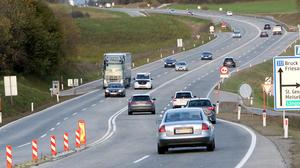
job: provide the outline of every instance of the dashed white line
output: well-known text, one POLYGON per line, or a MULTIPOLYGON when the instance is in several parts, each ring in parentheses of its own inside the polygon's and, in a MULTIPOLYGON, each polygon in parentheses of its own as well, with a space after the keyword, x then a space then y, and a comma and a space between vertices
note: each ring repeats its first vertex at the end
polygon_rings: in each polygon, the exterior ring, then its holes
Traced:
POLYGON ((16 147, 19 148, 26 146, 31 144, 29 142, 18 146, 16 147))
POLYGON ((70 118, 66 117, 65 116, 64 121, 69 119, 70 118))
POLYGON ((167 110, 167 107, 164 107, 164 110, 167 110))
POLYGON ((188 87, 184 87, 184 90, 188 89, 186 88, 188 87))
POLYGON ((57 121, 56 126, 59 126, 60 124, 60 122, 58 122, 57 121))
POLYGON ((51 128, 50 130, 51 132, 55 130, 55 128, 51 128))
POLYGON ((157 75, 157 79, 158 78, 162 75, 157 75))
POLYGON ((44 134, 40 137, 43 138, 47 136, 47 134, 44 134))
POLYGON ((141 161, 148 158, 150 156, 148 155, 145 156, 133 162, 133 163, 137 164, 136 163, 142 162, 141 161))
POLYGON ((91 107, 95 107, 96 105, 97 104, 92 104, 91 107))
POLYGON ((161 111, 161 113, 164 113, 164 111, 161 111))
POLYGON ((75 113, 71 114, 74 116, 77 115, 76 111, 75 113))
POLYGON ((169 72, 164 72, 164 74, 167 74, 169 72))
POLYGON ((169 105, 171 104, 167 104, 167 107, 171 106, 169 105))
POLYGON ((99 103, 103 103, 104 101, 105 100, 100 100, 99 103))
POLYGON ((88 108, 84 108, 80 111, 86 111, 87 109, 88 108))
POLYGON ((188 86, 191 86, 191 83, 189 83, 188 86))

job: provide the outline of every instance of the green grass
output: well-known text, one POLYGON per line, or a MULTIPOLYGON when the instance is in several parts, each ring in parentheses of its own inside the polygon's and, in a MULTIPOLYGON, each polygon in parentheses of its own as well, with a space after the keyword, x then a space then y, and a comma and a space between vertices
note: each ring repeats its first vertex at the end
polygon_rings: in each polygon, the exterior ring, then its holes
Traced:
MULTIPOLYGON (((262 90, 262 86, 260 86, 264 83, 265 77, 271 77, 273 76, 272 71, 273 66, 272 64, 272 60, 270 60, 266 62, 252 67, 252 68, 241 71, 235 74, 224 82, 221 87, 222 90, 231 92, 239 94, 238 93, 239 89, 242 84, 246 83, 250 85, 252 87, 253 91, 252 95, 254 98, 254 106, 262 108, 263 103, 262 90)), ((272 96, 268 96, 268 105, 271 109, 273 106, 273 98, 272 96)))
MULTIPOLYGON (((260 1, 248 2, 238 2, 234 3, 218 4, 200 4, 201 7, 208 7, 209 10, 219 10, 220 6, 223 10, 224 11, 230 10, 234 12, 245 13, 279 13, 296 12, 298 11, 297 7, 296 0, 258 0, 260 1)), ((173 5, 167 7, 169 8, 180 9, 197 9, 198 4, 177 4, 173 5)))
MULTIPOLYGON (((3 112, 4 122, 6 123, 26 115, 30 114, 30 103, 34 102, 36 111, 40 110, 50 105, 56 104, 56 99, 50 95, 51 80, 59 80, 61 75, 65 82, 67 78, 83 78, 84 82, 100 78, 100 67, 102 60, 102 56, 104 52, 132 52, 136 67, 146 63, 147 57, 152 61, 159 59, 161 53, 165 56, 170 55, 174 49, 178 53, 181 49, 176 48, 176 38, 183 38, 184 46, 187 49, 192 48, 194 43, 198 46, 208 41, 208 26, 211 22, 187 17, 172 16, 164 15, 152 15, 148 17, 130 17, 126 14, 95 9, 81 8, 75 8, 72 10, 80 10, 84 12, 88 12, 91 17, 89 18, 73 19, 73 22, 79 26, 81 37, 78 47, 78 52, 74 55, 70 55, 66 58, 72 62, 58 70, 57 77, 52 76, 44 77, 48 80, 43 80, 33 76, 30 77, 17 75, 18 79, 18 91, 19 95, 13 98, 14 105, 10 105, 10 97, 4 97, 4 90, 0 89, 0 95, 4 99, 3 112), (198 41, 194 35, 201 33, 201 37, 198 41)), ((64 10, 71 13, 71 8, 67 6, 53 5, 54 10, 64 10)), ((3 88, 3 80, 0 80, 0 88, 3 88)))

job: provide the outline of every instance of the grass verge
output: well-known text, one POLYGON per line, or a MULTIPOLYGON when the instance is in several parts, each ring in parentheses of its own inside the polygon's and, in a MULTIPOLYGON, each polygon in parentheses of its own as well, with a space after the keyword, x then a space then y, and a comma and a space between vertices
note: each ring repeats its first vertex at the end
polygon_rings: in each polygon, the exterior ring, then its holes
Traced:
POLYGON ((200 5, 202 9, 216 10, 220 10, 218 9, 221 8, 225 11, 230 10, 234 12, 245 13, 279 13, 284 12, 282 13, 291 12, 295 12, 298 10, 297 7, 296 0, 258 0, 260 1, 242 2, 229 3, 211 4, 176 4, 168 6, 168 8, 181 9, 185 10, 186 9, 197 9, 197 5, 198 7, 200 5))
MULTIPOLYGON (((100 78, 100 70, 99 66, 102 61, 102 56, 104 52, 112 52, 125 51, 132 52, 135 64, 137 66, 145 64, 148 58, 152 61, 159 59, 161 53, 165 56, 171 54, 173 49, 176 52, 183 50, 176 47, 176 38, 183 38, 184 45, 185 49, 192 48, 194 44, 198 46, 209 41, 208 27, 210 23, 209 21, 185 17, 162 15, 152 15, 148 17, 142 17, 132 18, 125 14, 117 12, 106 11, 90 8, 71 8, 66 6, 58 5, 52 5, 53 10, 64 10, 67 12, 74 10, 79 10, 90 15, 90 18, 73 19, 74 23, 80 27, 81 39, 78 45, 78 50, 77 54, 68 57, 71 65, 65 66, 60 70, 61 76, 65 81, 69 78, 83 78, 84 82, 100 78), (200 33, 202 38, 197 39, 196 35, 200 33)), ((17 75, 18 79, 18 91, 19 95, 13 98, 13 106, 10 102, 10 97, 4 97, 4 89, 0 89, 0 95, 3 99, 3 123, 2 125, 32 113, 30 110, 31 102, 34 102, 35 112, 50 106, 56 104, 56 99, 50 96, 51 80, 60 80, 60 77, 46 77, 50 80, 43 80, 33 76, 25 76, 17 75)), ((3 79, 0 82, 0 88, 4 88, 3 79)), ((65 96, 61 101, 70 98, 65 96)), ((67 82, 63 84, 67 87, 67 82)))

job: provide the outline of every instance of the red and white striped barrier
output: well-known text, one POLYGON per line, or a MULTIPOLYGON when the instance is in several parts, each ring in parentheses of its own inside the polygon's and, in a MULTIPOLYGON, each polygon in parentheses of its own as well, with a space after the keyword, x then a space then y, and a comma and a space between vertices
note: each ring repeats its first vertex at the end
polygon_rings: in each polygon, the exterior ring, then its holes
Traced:
POLYGON ((76 148, 80 148, 80 130, 76 130, 76 148))
POLYGON ((65 152, 69 151, 69 144, 68 137, 68 133, 64 133, 64 150, 65 152))
POLYGON ((37 140, 32 140, 32 160, 34 161, 38 160, 38 147, 37 140))
POLYGON ((56 148, 56 140, 55 136, 51 136, 51 152, 52 156, 56 156, 57 153, 56 148))
POLYGON ((12 168, 13 167, 12 156, 12 146, 6 146, 6 156, 7 168, 12 168))

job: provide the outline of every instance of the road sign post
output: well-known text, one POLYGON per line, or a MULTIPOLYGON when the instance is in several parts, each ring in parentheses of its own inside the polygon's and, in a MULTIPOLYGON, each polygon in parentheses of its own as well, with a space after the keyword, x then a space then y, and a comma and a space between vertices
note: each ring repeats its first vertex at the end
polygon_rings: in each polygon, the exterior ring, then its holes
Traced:
POLYGON ((229 76, 229 71, 228 67, 224 66, 223 66, 219 69, 220 75, 221 80, 223 78, 228 78, 229 76))
POLYGON ((294 55, 296 56, 300 56, 300 45, 295 45, 294 48, 294 55))
POLYGON ((17 84, 17 77, 15 76, 4 76, 4 84, 5 92, 5 96, 10 96, 11 100, 11 104, 13 105, 13 98, 11 97, 16 96, 18 95, 17 84))

